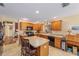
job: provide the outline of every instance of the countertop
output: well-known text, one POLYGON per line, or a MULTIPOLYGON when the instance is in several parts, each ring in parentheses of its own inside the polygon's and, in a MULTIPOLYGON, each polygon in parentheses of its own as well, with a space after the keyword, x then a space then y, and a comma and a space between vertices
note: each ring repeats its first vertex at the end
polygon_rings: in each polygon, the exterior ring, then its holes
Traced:
POLYGON ((49 36, 60 37, 61 38, 65 36, 63 35, 57 34, 45 33, 38 33, 40 34, 49 36))
POLYGON ((42 38, 35 36, 31 36, 33 37, 24 37, 24 39, 28 39, 30 44, 35 48, 36 48, 44 44, 49 42, 49 40, 44 38, 42 38))

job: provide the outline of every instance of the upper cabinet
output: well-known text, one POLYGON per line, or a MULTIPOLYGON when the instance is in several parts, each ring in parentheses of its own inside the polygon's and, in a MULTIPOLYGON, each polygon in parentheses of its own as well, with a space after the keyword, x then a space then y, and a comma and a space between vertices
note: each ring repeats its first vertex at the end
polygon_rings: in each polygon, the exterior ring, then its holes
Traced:
POLYGON ((37 23, 33 25, 33 29, 37 31, 39 31, 43 30, 43 24, 37 23))
POLYGON ((43 24, 38 23, 26 22, 20 22, 20 29, 23 30, 27 28, 29 26, 33 27, 33 30, 35 30, 39 32, 40 30, 41 32, 43 28, 43 24))
POLYGON ((33 26, 33 23, 27 22, 20 22, 20 29, 23 30, 27 28, 27 26, 33 26))
POLYGON ((51 22, 52 30, 55 31, 61 31, 62 29, 62 20, 56 20, 51 22))

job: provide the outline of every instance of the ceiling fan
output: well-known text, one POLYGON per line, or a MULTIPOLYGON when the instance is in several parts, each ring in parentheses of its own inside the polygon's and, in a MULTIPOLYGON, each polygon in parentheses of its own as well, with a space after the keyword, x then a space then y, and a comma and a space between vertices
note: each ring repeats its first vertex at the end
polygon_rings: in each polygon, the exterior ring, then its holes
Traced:
POLYGON ((70 5, 70 3, 62 3, 62 5, 61 3, 62 7, 66 7, 70 5))
MULTIPOLYGON (((62 7, 66 7, 70 5, 70 3, 62 3, 62 5, 61 3, 62 7)), ((4 3, 0 3, 0 6, 5 7, 5 4, 4 3)))
POLYGON ((1 8, 2 7, 5 7, 4 3, 0 3, 1 8))

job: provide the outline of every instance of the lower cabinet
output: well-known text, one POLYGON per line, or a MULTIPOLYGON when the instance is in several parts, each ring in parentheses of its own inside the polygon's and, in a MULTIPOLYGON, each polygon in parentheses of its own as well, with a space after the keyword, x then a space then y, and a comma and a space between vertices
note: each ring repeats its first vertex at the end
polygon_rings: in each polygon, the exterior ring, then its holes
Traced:
POLYGON ((37 52, 36 55, 39 56, 48 56, 49 54, 49 43, 45 43, 45 44, 37 48, 37 52))
POLYGON ((55 41, 54 36, 48 36, 49 44, 49 45, 54 47, 54 45, 55 41))
POLYGON ((66 51, 68 52, 72 52, 73 54, 73 45, 72 45, 68 43, 67 42, 67 47, 66 51))
POLYGON ((77 47, 75 46, 73 46, 73 54, 77 55, 77 47))
POLYGON ((67 40, 71 41, 75 41, 73 42, 77 41, 76 37, 77 36, 73 35, 67 34, 69 35, 66 35, 67 40))
POLYGON ((59 37, 55 37, 55 47, 57 48, 61 48, 61 38, 59 37))
POLYGON ((47 43, 45 44, 44 45, 40 47, 40 56, 48 56, 49 52, 49 44, 47 43))
POLYGON ((48 39, 48 36, 46 35, 40 34, 36 34, 34 35, 42 38, 48 39))
POLYGON ((77 47, 77 56, 79 56, 79 47, 77 47))

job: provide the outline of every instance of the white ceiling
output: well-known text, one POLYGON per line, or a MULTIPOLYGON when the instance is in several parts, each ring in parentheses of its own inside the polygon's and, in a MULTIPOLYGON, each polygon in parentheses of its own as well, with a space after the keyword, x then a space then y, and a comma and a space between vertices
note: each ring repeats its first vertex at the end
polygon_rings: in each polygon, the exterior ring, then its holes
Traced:
POLYGON ((15 18, 28 18, 32 21, 42 20, 52 18, 56 16, 59 17, 64 16, 68 16, 79 12, 79 3, 70 3, 70 5, 66 7, 63 8, 61 5, 61 3, 4 3, 5 5, 5 7, 1 7, 0 5, 0 15, 3 15, 15 18), (34 11, 39 10, 39 14, 34 13, 36 12, 34 11))

